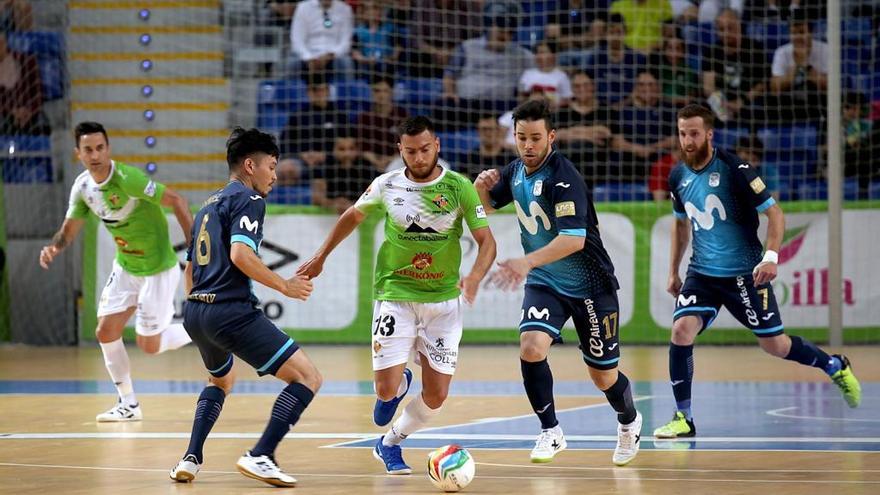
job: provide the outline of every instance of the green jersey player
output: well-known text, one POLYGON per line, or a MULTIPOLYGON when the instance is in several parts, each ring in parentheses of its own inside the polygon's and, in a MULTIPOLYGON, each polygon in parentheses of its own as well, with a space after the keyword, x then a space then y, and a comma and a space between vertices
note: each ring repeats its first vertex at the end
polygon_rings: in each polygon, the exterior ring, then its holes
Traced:
POLYGON ((114 407, 96 417, 97 422, 140 421, 142 412, 133 390, 128 356, 121 337, 126 323, 136 313, 137 345, 148 354, 179 348, 191 340, 181 324, 171 324, 174 312, 173 301, 180 277, 178 261, 169 239, 168 226, 162 206, 172 207, 189 244, 191 232, 192 217, 185 199, 170 189, 152 180, 138 169, 110 159, 111 149, 105 128, 97 122, 82 122, 75 127, 76 153, 86 170, 76 178, 71 191, 69 205, 64 222, 50 244, 41 249, 40 264, 45 270, 58 254, 72 243, 90 214, 95 214, 104 224, 117 246, 113 269, 103 290, 98 307, 98 323, 96 335, 102 350, 107 369, 117 388, 119 399, 114 407))
POLYGON ((406 168, 386 173, 374 180, 357 202, 342 215, 315 256, 300 267, 297 273, 314 278, 320 274, 327 256, 373 211, 385 211, 385 239, 379 250, 375 270, 372 351, 375 389, 378 397, 373 419, 380 427, 389 423, 412 380, 412 372, 405 367, 412 352, 418 353, 422 370, 422 394, 408 403, 402 414, 375 446, 374 456, 385 464, 387 474, 409 474, 411 469, 403 460, 399 444, 438 413, 447 395, 456 366, 462 330, 462 301, 472 304, 481 281, 493 263, 496 253, 495 242, 476 190, 467 178, 438 164, 440 144, 429 119, 421 116, 405 120, 400 126, 398 147, 406 168), (478 246, 477 258, 469 274, 459 280, 461 257, 460 239, 465 221, 478 246))

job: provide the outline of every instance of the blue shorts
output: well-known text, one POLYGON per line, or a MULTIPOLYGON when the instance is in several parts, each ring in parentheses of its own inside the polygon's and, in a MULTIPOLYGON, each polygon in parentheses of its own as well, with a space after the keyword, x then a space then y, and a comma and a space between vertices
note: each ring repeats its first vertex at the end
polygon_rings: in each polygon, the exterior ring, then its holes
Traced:
POLYGON ((522 308, 521 322, 519 328, 521 333, 527 331, 538 331, 545 332, 553 338, 554 343, 562 343, 561 330, 570 317, 573 321, 577 332, 584 361, 591 368, 603 370, 614 369, 617 365, 620 356, 619 341, 619 307, 616 291, 607 292, 591 298, 584 299, 561 295, 548 287, 540 285, 526 285, 522 308))
POLYGON ((759 337, 772 337, 784 333, 784 329, 772 286, 768 283, 755 288, 753 276, 749 274, 733 277, 713 277, 693 272, 689 272, 677 299, 673 320, 686 316, 700 316, 702 320, 701 332, 710 326, 723 305, 742 324, 759 337))
POLYGON ((193 301, 187 301, 184 308, 184 327, 199 350, 205 366, 211 375, 218 377, 225 376, 232 368, 234 354, 252 366, 260 376, 274 373, 300 348, 293 339, 276 327, 265 315, 262 311, 249 302, 226 302, 211 304, 193 301))

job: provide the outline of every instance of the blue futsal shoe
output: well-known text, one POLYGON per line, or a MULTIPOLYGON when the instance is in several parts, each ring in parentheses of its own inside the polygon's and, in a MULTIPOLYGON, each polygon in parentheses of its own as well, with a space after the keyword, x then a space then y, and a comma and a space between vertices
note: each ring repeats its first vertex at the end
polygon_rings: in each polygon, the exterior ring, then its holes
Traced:
POLYGON ((409 368, 405 368, 403 372, 403 376, 406 381, 406 388, 402 395, 400 395, 386 402, 377 398, 374 408, 374 423, 379 426, 386 426, 393 418, 399 404, 409 391, 413 377, 412 372, 409 368))
POLYGON ((373 451, 374 457, 384 463, 387 474, 396 475, 404 475, 411 474, 411 468, 402 460, 402 450, 399 445, 389 446, 383 446, 384 435, 378 441, 373 451))

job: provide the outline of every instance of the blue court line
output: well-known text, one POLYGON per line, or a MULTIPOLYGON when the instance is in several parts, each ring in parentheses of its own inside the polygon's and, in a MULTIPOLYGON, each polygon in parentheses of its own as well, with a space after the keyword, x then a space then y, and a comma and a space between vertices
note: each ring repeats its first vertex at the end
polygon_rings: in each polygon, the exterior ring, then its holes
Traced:
MULTIPOLYGON (((717 394, 756 397, 765 395, 773 397, 788 396, 800 397, 819 394, 823 396, 836 397, 838 393, 835 386, 829 382, 765 382, 726 381, 722 382, 694 382, 695 401, 717 394)), ((109 380, 0 380, 0 395, 9 394, 40 395, 45 394, 116 394, 116 389, 109 380)), ((524 396, 522 381, 453 380, 450 395, 471 396, 524 396)), ((205 380, 134 380, 134 389, 139 394, 199 394, 205 385, 205 380)), ((330 380, 323 383, 320 395, 337 395, 374 396, 372 380, 330 380)), ((581 381, 555 381, 553 394, 558 397, 584 396, 604 399, 604 395, 586 378, 581 381)), ((236 394, 277 394, 285 387, 281 381, 272 379, 256 380, 242 380, 236 382, 234 390, 236 394)), ((671 387, 666 381, 634 382, 633 393, 637 396, 649 395, 671 397, 671 387)), ((880 382, 862 382, 862 399, 869 401, 880 396, 880 382)), ((415 380, 410 391, 420 391, 420 382, 415 380)))

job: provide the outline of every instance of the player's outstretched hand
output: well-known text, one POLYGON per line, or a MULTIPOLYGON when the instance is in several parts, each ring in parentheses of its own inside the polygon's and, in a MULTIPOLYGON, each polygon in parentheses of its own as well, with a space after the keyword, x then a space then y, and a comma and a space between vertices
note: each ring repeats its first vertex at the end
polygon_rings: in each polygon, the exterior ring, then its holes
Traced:
POLYGON ((469 275, 461 279, 458 284, 458 288, 462 291, 462 295, 466 303, 470 305, 474 303, 479 287, 480 281, 475 277, 469 275))
POLYGON ((487 191, 492 189, 501 179, 500 172, 496 169, 490 169, 480 172, 474 182, 475 188, 485 190, 487 191))
POLYGON ((48 245, 43 247, 40 253, 39 263, 42 268, 47 269, 52 262, 59 251, 56 247, 52 245, 48 245))
POLYGON ((667 292, 671 294, 674 297, 678 297, 682 286, 682 281, 678 273, 676 273, 669 276, 667 284, 667 292))
POLYGON ((501 269, 500 273, 502 281, 503 288, 507 290, 512 290, 520 286, 523 282, 531 269, 531 266, 526 258, 515 258, 501 261, 497 263, 501 269))
POLYGON ((776 278, 777 274, 777 264, 769 261, 758 264, 753 271, 754 282, 754 286, 757 287, 766 283, 770 282, 776 278))
POLYGON ((297 270, 296 275, 302 275, 306 276, 310 279, 313 279, 320 275, 323 269, 324 260, 317 256, 314 256, 301 265, 297 270))
POLYGON ((288 297, 305 301, 309 296, 313 289, 313 284, 309 277, 301 275, 296 275, 286 281, 286 285, 284 293, 288 297))

